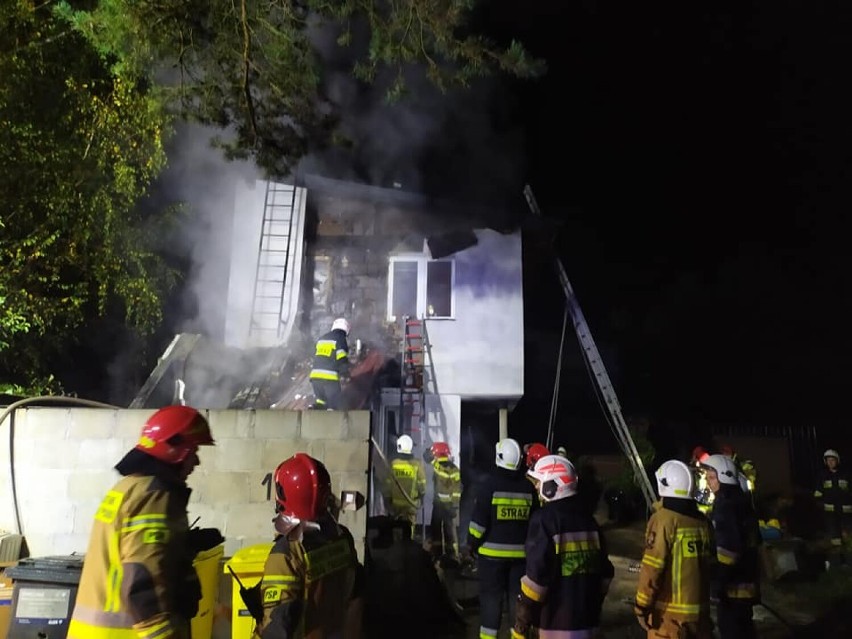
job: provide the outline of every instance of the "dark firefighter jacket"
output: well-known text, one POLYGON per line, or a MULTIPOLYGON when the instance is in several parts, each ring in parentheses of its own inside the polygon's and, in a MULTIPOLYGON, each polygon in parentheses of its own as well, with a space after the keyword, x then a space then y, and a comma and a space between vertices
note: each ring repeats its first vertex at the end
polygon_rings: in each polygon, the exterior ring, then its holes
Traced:
POLYGON ((492 473, 477 489, 474 505, 469 526, 469 543, 471 550, 488 559, 517 560, 525 558, 525 544, 530 516, 538 507, 538 494, 533 484, 518 472, 500 468, 496 468, 492 473))
POLYGON ((757 518, 748 498, 738 486, 723 485, 715 495, 711 518, 714 530, 717 564, 711 587, 711 593, 719 598, 754 604, 760 601, 759 574, 759 547, 761 540, 757 518))
POLYGON ((435 503, 438 504, 447 511, 454 512, 458 512, 461 495, 461 479, 460 470, 451 460, 444 458, 437 458, 432 460, 433 474, 433 486, 435 503))
POLYGON ((690 499, 679 499, 664 497, 660 508, 651 515, 646 528, 646 539, 636 595, 636 606, 645 609, 655 609, 665 616, 686 622, 693 622, 710 614, 710 577, 715 552, 710 521, 698 509, 696 502, 690 499))
POLYGON ((146 474, 132 474, 121 479, 106 495, 96 513, 79 585, 78 593, 67 636, 71 639, 175 639, 189 636, 189 621, 196 613, 201 590, 192 563, 194 556, 187 548, 188 525, 186 507, 191 491, 169 466, 138 451, 131 451, 117 467, 125 475, 122 465, 129 457, 136 471, 147 465, 146 474))
POLYGON ((823 511, 829 513, 839 513, 852 514, 852 496, 850 482, 844 469, 839 468, 833 472, 827 468, 823 468, 820 473, 818 485, 814 492, 814 497, 821 502, 823 511))
POLYGON ((402 454, 391 461, 391 475, 386 478, 384 486, 384 494, 387 506, 394 511, 416 511, 420 506, 422 498, 426 491, 426 477, 423 463, 409 455, 402 454), (402 491, 407 495, 407 500, 402 491))
POLYGON ((341 377, 347 377, 349 370, 349 362, 348 358, 349 350, 345 332, 339 328, 322 335, 316 343, 312 369, 310 375, 310 379, 334 381, 339 381, 341 377))
POLYGON ((598 525, 581 499, 575 496, 548 503, 531 516, 525 545, 526 553, 526 571, 521 580, 522 594, 540 605, 537 624, 540 637, 548 637, 547 630, 564 631, 596 628, 599 624, 602 603, 615 570, 608 557, 603 536, 598 525))
POLYGON ((278 536, 266 561, 261 586, 264 615, 263 621, 255 631, 255 636, 264 639, 324 639, 341 637, 344 630, 346 615, 350 602, 363 596, 363 569, 358 560, 352 537, 348 529, 330 520, 321 522, 320 529, 306 530, 302 541, 290 541, 284 536, 278 536))

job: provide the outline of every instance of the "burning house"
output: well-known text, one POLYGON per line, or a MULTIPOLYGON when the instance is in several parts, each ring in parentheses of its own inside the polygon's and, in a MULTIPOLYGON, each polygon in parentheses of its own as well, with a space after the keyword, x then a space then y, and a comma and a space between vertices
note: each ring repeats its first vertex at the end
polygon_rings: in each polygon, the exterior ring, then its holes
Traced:
MULTIPOLYGON (((394 189, 379 188, 310 176, 298 185, 261 181, 240 184, 236 189, 223 343, 187 333, 177 336, 130 407, 151 407, 177 400, 208 408, 304 410, 313 403, 308 377, 315 339, 329 329, 334 318, 344 316, 352 323, 349 342, 354 361, 351 383, 344 389, 348 408, 372 411, 372 441, 387 455, 394 451, 397 436, 411 434, 417 456, 435 441, 447 441, 456 453, 471 446, 477 425, 462 419, 467 407, 493 418, 485 438, 497 441, 499 417, 523 395, 523 322, 521 233, 493 230, 504 217, 501 211, 482 211, 394 189)), ((380 500, 372 494, 371 512, 381 512, 380 500)))

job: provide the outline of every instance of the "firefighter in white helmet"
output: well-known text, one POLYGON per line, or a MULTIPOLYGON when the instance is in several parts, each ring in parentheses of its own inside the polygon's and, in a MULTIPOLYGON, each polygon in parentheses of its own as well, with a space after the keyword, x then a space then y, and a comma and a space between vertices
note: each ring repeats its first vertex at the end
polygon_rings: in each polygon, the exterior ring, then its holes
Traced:
POLYGON ((702 463, 707 476, 708 485, 714 494, 713 508, 710 515, 714 530, 715 548, 717 562, 711 582, 711 597, 718 600, 717 609, 717 623, 721 639, 756 636, 753 621, 753 606, 760 602, 760 582, 759 547, 761 539, 757 518, 749 498, 740 488, 738 468, 732 459, 722 454, 709 455, 702 463))
POLYGON ((316 409, 339 410, 344 408, 341 387, 341 381, 347 381, 349 377, 349 349, 347 340, 350 330, 350 323, 344 318, 336 318, 332 324, 331 330, 320 337, 316 342, 312 369, 309 376, 315 394, 315 405, 316 409))
POLYGON ((684 463, 677 460, 670 460, 663 463, 656 472, 658 492, 661 499, 660 506, 651 516, 647 524, 644 550, 635 600, 635 611, 638 620, 649 638, 663 638, 710 639, 712 626, 710 618, 710 574, 714 549, 710 523, 699 510, 695 497, 693 471, 684 463))
POLYGON ((509 604, 509 619, 514 619, 515 607, 520 590, 520 581, 525 569, 525 544, 530 515, 538 506, 538 497, 535 488, 524 476, 521 447, 515 439, 506 438, 496 443, 495 470, 477 487, 469 528, 469 547, 476 558, 479 583, 480 617, 480 639, 497 637, 501 622, 504 596, 509 604))
POLYGON ((426 490, 426 476, 424 467, 422 462, 413 456, 413 440, 409 435, 405 434, 399 437, 396 444, 397 454, 392 460, 390 471, 384 482, 384 493, 385 505, 391 517, 407 521, 410 525, 410 531, 413 536, 418 511, 422 504, 422 500, 426 490))
POLYGON ((827 449, 823 455, 824 467, 821 471, 817 487, 814 492, 814 496, 820 504, 824 515, 824 529, 832 545, 841 549, 844 539, 848 536, 850 529, 850 518, 852 518, 852 493, 848 474, 840 465, 840 455, 835 449, 827 449))
POLYGON ((548 455, 539 459, 527 475, 536 487, 543 507, 532 515, 525 544, 526 560, 512 633, 514 639, 526 638, 533 627, 538 629, 537 636, 543 639, 562 637, 593 637, 599 624, 602 604, 615 570, 609 560, 602 532, 586 505, 577 497, 578 479, 576 470, 569 460, 559 455, 548 455))

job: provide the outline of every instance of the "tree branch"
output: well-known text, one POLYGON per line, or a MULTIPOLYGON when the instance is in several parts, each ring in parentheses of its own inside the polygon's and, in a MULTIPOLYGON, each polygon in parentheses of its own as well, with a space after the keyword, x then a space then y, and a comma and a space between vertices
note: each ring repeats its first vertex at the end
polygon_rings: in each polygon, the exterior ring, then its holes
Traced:
POLYGON ((247 0, 241 0, 241 14, 243 34, 243 61, 244 65, 243 82, 243 90, 245 99, 249 122, 253 137, 252 144, 256 146, 258 136, 255 109, 251 92, 250 74, 251 64, 251 37, 248 24, 247 9, 247 0))

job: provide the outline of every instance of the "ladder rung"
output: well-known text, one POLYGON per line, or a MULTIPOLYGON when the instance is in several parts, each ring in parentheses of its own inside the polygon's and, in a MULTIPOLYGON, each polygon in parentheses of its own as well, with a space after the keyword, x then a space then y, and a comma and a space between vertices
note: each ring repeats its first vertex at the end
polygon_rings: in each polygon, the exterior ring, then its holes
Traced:
POLYGON ((413 352, 422 352, 424 347, 420 346, 409 346, 405 348, 407 349, 406 350, 413 352))
POLYGON ((406 320, 406 325, 409 326, 418 326, 422 324, 422 320, 406 320))
POLYGON ((422 335, 418 334, 409 334, 405 337, 407 337, 407 339, 422 339, 422 335))

